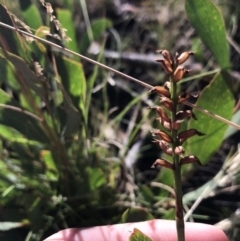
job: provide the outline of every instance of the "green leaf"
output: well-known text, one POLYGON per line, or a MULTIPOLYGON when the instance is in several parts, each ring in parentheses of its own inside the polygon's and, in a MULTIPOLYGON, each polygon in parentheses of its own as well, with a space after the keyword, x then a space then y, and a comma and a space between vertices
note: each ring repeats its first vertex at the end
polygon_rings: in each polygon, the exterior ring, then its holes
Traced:
MULTIPOLYGON (((227 125, 219 121, 214 118, 200 112, 195 112, 195 116, 196 114, 198 120, 190 120, 188 128, 192 128, 196 129, 201 132, 205 133, 206 135, 201 137, 197 136, 191 137, 187 141, 186 153, 197 156, 200 160, 202 164, 206 164, 213 153, 218 149, 221 144, 225 132, 227 128, 227 125)), ((196 104, 196 105, 213 113, 221 116, 227 119, 231 119, 233 113, 234 99, 231 92, 228 87, 221 74, 217 74, 210 84, 203 90, 196 104)))
POLYGON ((24 20, 24 23, 31 27, 32 29, 36 29, 42 25, 42 21, 41 17, 40 12, 37 8, 36 5, 32 4, 33 3, 29 0, 25 0, 23 1, 19 1, 20 6, 21 8, 21 12, 23 16, 24 20))
POLYGON ((210 0, 196 0, 198 1, 190 0, 185 0, 185 7, 188 18, 191 24, 195 29, 199 35, 202 40, 207 46, 211 51, 222 69, 230 67, 229 52, 228 46, 226 38, 226 32, 224 22, 222 17, 219 11, 210 0))
MULTIPOLYGON (((8 126, 13 128, 24 135, 24 136, 30 140, 34 140, 42 142, 49 142, 47 138, 40 128, 37 121, 31 117, 21 112, 16 111, 13 109, 6 109, 2 107, 0 109, 0 123, 6 126, 8 126)), ((3 104, 15 107, 21 107, 12 98, 12 97, 2 90, 0 88, 0 103, 3 104)))
POLYGON ((68 91, 68 92, 73 99, 73 101, 83 112, 85 108, 86 83, 86 82, 82 64, 78 62, 65 57, 63 57, 63 59, 66 70, 63 73, 60 69, 59 73, 61 73, 62 82, 64 86, 68 91))
POLYGON ((57 181, 59 177, 59 173, 54 161, 53 157, 51 152, 47 150, 42 150, 41 152, 41 156, 44 162, 46 169, 46 175, 49 179, 49 180, 53 181, 57 181))
POLYGON ((11 142, 15 142, 24 144, 33 145, 39 145, 39 142, 33 141, 28 139, 19 132, 16 130, 10 127, 8 127, 5 125, 0 124, 0 137, 11 142))
POLYGON ((106 184, 106 178, 103 172, 100 168, 92 168, 88 167, 90 168, 86 168, 86 171, 89 177, 88 176, 89 182, 89 186, 91 191, 93 191, 99 188, 105 184, 106 184))
MULTIPOLYGON (((38 94, 43 100, 45 97, 45 91, 40 81, 36 75, 29 67, 25 60, 18 56, 9 52, 4 52, 0 50, 0 58, 5 58, 12 63, 12 67, 13 65, 15 69, 15 73, 16 79, 17 79, 20 86, 22 86, 22 89, 26 89, 26 85, 28 87, 29 91, 32 90, 34 90, 36 94, 38 94)), ((3 68, 4 68, 4 66, 0 66, 3 68)))
POLYGON ((84 123, 85 112, 85 108, 86 82, 85 77, 82 65, 78 62, 65 57, 62 58, 58 57, 57 62, 59 74, 61 77, 61 83, 57 83, 59 88, 62 92, 64 99, 64 105, 65 103, 64 111, 66 115, 66 120, 64 128, 64 133, 63 133, 65 137, 69 137, 78 130, 80 125, 84 123), (77 110, 80 109, 81 113, 77 110), (75 107, 77 105, 78 109, 75 107))
POLYGON ((71 41, 67 42, 65 42, 65 46, 71 50, 77 52, 79 52, 79 48, 77 42, 75 32, 75 28, 73 23, 72 14, 69 10, 63 9, 58 9, 56 10, 58 19, 60 22, 63 28, 67 29, 67 33, 66 31, 68 37, 71 38, 71 41))
POLYGON ((144 209, 139 207, 130 207, 132 208, 128 208, 123 214, 121 219, 123 223, 132 222, 138 222, 143 221, 152 220, 154 219, 153 215, 144 209))
POLYGON ((134 228, 133 232, 129 238, 129 241, 152 241, 152 239, 147 236, 142 232, 136 228, 134 228))

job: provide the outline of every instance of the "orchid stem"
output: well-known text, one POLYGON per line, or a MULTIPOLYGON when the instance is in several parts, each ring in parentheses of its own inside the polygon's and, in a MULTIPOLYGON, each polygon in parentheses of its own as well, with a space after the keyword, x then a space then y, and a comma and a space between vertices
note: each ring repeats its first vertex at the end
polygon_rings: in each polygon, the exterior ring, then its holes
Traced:
MULTIPOLYGON (((173 170, 174 178, 175 201, 175 213, 176 225, 178 241, 185 241, 185 233, 183 212, 182 191, 181 169, 181 166, 179 162, 179 155, 175 154, 175 149, 178 145, 178 141, 177 137, 178 133, 178 130, 176 130, 172 129, 172 136, 173 142, 172 146, 173 154, 172 153, 173 162, 175 169, 173 170)), ((177 93, 177 85, 172 80, 171 83, 171 97, 173 101, 173 109, 171 117, 172 124, 176 121, 177 105, 178 100, 177 93)))

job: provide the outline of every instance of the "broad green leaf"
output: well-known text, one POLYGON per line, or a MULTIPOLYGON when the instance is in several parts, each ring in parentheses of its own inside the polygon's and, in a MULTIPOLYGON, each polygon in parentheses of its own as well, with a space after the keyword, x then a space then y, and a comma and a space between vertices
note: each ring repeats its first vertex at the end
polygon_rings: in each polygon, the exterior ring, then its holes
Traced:
MULTIPOLYGON (((206 164, 209 160, 212 154, 218 149, 221 144, 225 132, 227 128, 227 125, 201 112, 193 111, 196 115, 198 120, 191 119, 189 123, 188 129, 192 128, 196 129, 201 132, 207 134, 201 137, 197 136, 192 137, 187 140, 187 144, 186 151, 187 155, 193 155, 197 156, 200 160, 202 164, 206 164)), ((227 119, 231 119, 233 113, 234 99, 231 92, 228 87, 221 74, 217 74, 210 84, 204 89, 198 99, 196 105, 213 113, 221 116, 227 119)))
POLYGON ((142 232, 136 228, 134 228, 133 232, 129 238, 129 241, 154 241, 142 232))
POLYGON ((229 52, 228 46, 226 38, 226 32, 224 22, 222 17, 219 11, 210 0, 198 0, 196 1, 192 0, 185 0, 185 7, 188 18, 191 24, 195 29, 202 40, 208 47, 211 51, 222 69, 230 67, 229 52))
POLYGON ((154 219, 153 215, 146 210, 142 208, 138 207, 130 207, 132 208, 128 208, 122 215, 122 219, 121 217, 123 223, 132 222, 138 222, 143 221, 152 220, 154 219))
POLYGON ((59 74, 61 77, 61 83, 58 83, 59 88, 62 92, 64 98, 66 117, 66 124, 64 128, 64 136, 69 137, 78 130, 80 125, 84 123, 85 111, 85 102, 86 86, 86 82, 82 65, 78 62, 65 57, 61 58, 57 58, 57 62, 59 74), (77 110, 81 109, 81 113, 77 110))
POLYGON ((40 26, 42 25, 42 21, 41 17, 40 12, 37 8, 36 5, 32 4, 33 3, 29 0, 25 0, 23 1, 19 0, 21 11, 22 14, 24 19, 24 23, 31 27, 31 28, 36 29, 40 26))
POLYGON ((70 59, 66 57, 63 57, 64 64, 66 69, 65 68, 65 73, 64 73, 60 70, 63 86, 67 89, 69 94, 74 98, 73 102, 78 106, 78 108, 84 111, 85 107, 86 84, 86 82, 83 68, 81 63, 78 62, 70 59))
POLYGON ((79 52, 79 48, 77 42, 75 32, 75 27, 73 21, 73 15, 69 10, 63 9, 58 9, 56 10, 58 19, 60 22, 63 28, 67 29, 67 31, 66 33, 69 38, 71 38, 71 41, 67 42, 65 42, 65 46, 71 50, 77 52, 79 52))

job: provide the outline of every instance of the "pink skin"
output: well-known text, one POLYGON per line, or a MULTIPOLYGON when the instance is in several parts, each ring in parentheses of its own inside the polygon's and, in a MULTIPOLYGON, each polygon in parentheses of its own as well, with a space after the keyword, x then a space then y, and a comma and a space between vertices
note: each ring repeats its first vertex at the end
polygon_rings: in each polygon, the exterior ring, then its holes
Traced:
MULTIPOLYGON (((129 241, 129 237, 133 231, 134 228, 137 228, 149 237, 154 241, 176 241, 176 229, 174 221, 162 220, 152 220, 144 222, 134 223, 121 224, 105 226, 100 226, 82 229, 78 228, 67 229, 59 232, 51 236, 43 241, 129 241)), ((185 228, 186 237, 186 241, 228 241, 226 235, 219 229, 213 226, 204 224, 196 223, 186 223, 185 228)))

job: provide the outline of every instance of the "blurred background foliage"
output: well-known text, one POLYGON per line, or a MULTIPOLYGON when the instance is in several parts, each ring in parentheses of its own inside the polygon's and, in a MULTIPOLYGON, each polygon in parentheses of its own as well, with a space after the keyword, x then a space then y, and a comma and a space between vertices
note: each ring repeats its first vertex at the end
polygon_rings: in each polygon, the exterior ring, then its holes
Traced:
MULTIPOLYGON (((146 89, 89 63, 72 56, 64 54, 58 49, 33 40, 0 26, 0 188, 1 192, 0 207, 0 238, 6 240, 40 240, 55 232, 68 227, 84 227, 157 218, 174 219, 173 177, 169 171, 150 169, 153 162, 162 154, 157 146, 151 140, 150 129, 158 127, 155 121, 155 115, 147 110, 147 106, 156 104, 158 99, 154 95, 148 96, 146 89)), ((221 13, 207 0, 198 1, 206 4, 210 16, 215 14, 216 18, 212 28, 203 28, 199 22, 206 26, 211 26, 211 17, 205 20, 203 12, 199 19, 195 18, 194 10, 197 6, 192 5, 186 0, 186 12, 184 6, 184 1, 88 0, 49 0, 47 6, 45 1, 30 0, 8 1, 0 0, 0 21, 27 31, 96 60, 152 85, 161 85, 167 80, 164 72, 155 61, 159 57, 154 52, 160 48, 169 49, 172 53, 190 50, 197 52, 187 63, 187 67, 193 70, 190 76, 184 79, 181 86, 184 90, 202 92, 198 100, 198 105, 220 115, 239 123, 239 44, 240 3, 229 1, 214 1, 221 13), (225 30, 221 15, 225 21, 225 30)), ((198 221, 217 225, 225 231, 231 240, 237 240, 239 232, 239 209, 240 159, 237 152, 239 132, 196 111, 198 121, 190 121, 189 127, 194 127, 207 134, 204 139, 198 138, 187 142, 185 147, 188 153, 198 155, 204 166, 193 166, 183 170, 184 198, 187 213, 193 204, 196 206, 188 214, 190 221, 198 221)))

